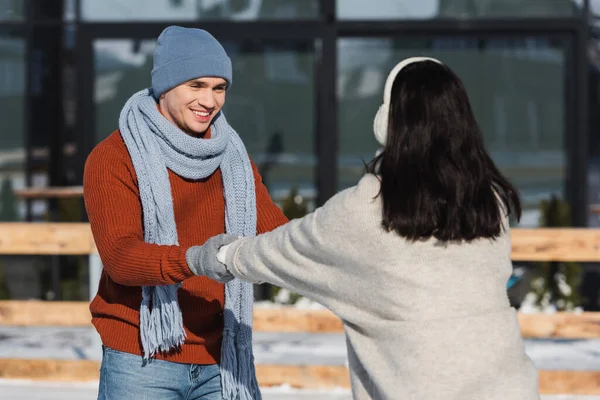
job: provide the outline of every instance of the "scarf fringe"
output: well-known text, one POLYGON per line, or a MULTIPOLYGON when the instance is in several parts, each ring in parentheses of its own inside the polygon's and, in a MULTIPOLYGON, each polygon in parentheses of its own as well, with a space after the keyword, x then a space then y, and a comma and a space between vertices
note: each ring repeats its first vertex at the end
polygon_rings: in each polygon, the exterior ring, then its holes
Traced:
POLYGON ((153 342, 152 333, 154 332, 152 320, 150 312, 150 303, 151 293, 148 293, 154 288, 150 287, 144 287, 142 291, 142 301, 140 309, 140 329, 143 352, 143 357, 145 361, 154 355, 150 349, 153 348, 153 342))
POLYGON ((152 293, 144 287, 143 294, 142 306, 140 310, 140 321, 141 327, 140 331, 143 350, 143 357, 145 361, 153 357, 159 352, 167 352, 173 349, 179 348, 183 345, 186 335, 183 325, 182 314, 177 299, 177 290, 179 286, 157 286, 152 288, 152 293), (150 302, 152 302, 152 310, 149 309, 150 302))
POLYGON ((236 378, 236 374, 238 367, 238 363, 235 345, 235 333, 229 329, 225 329, 223 333, 223 337, 221 349, 221 361, 220 370, 221 374, 222 394, 224 400, 237 400, 238 390, 238 383, 236 378))
POLYGON ((239 395, 239 400, 261 400, 262 398, 256 377, 256 372, 255 368, 253 352, 251 343, 238 349, 238 355, 240 359, 238 372, 239 380, 239 386, 240 390, 239 395))

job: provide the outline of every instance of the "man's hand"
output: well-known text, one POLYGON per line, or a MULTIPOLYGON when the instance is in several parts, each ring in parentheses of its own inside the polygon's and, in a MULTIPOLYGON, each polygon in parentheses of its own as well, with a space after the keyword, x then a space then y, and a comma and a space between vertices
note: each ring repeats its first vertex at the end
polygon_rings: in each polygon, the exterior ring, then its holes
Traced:
POLYGON ((190 269, 195 275, 202 276, 206 276, 222 283, 226 283, 235 278, 227 269, 225 265, 218 261, 217 254, 220 248, 237 240, 237 236, 222 234, 210 238, 203 246, 194 246, 188 249, 186 253, 186 260, 190 269))

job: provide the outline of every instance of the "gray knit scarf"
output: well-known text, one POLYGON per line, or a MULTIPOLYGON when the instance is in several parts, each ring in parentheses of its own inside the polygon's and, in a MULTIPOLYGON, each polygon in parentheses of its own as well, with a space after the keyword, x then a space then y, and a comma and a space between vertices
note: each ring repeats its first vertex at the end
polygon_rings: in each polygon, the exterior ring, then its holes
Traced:
MULTIPOLYGON (((144 236, 146 242, 164 245, 178 245, 178 241, 171 189, 167 169, 186 179, 200 180, 213 174, 217 168, 221 168, 225 203, 225 227, 227 233, 242 236, 255 236, 257 220, 254 177, 246 149, 235 130, 228 124, 222 112, 216 116, 211 127, 210 139, 195 138, 185 133, 166 119, 159 111, 150 89, 145 89, 133 95, 124 106, 119 119, 119 129, 132 160, 137 177, 143 212, 144 236)), ((252 347, 253 288, 251 284, 235 279, 225 285, 224 327, 220 366, 224 400, 249 400, 261 398, 256 378, 252 347)), ((167 352, 183 345, 185 337, 181 312, 177 298, 177 291, 182 284, 158 286, 146 286, 142 288, 142 301, 140 311, 140 335, 145 359, 151 358, 160 352, 167 352)))

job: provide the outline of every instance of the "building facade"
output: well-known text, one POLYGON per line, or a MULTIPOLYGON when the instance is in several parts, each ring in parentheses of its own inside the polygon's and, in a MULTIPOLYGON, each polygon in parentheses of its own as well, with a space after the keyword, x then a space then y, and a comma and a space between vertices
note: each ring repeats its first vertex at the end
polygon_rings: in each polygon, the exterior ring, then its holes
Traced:
POLYGON ((83 165, 92 147, 116 129, 120 109, 131 94, 150 85, 152 54, 158 34, 170 24, 207 29, 222 42, 233 60, 234 82, 224 110, 231 124, 239 132, 274 198, 281 201, 294 188, 315 207, 340 190, 356 183, 378 146, 372 135, 372 120, 380 103, 385 76, 400 59, 415 55, 433 56, 446 62, 464 80, 487 146, 497 164, 519 188, 526 209, 520 226, 539 226, 539 202, 555 195, 571 204, 572 226, 598 226, 598 217, 589 211, 590 205, 600 201, 600 141, 597 134, 599 97, 594 10, 600 11, 600 1, 592 0, 73 0, 0 0, 0 177, 3 181, 0 197, 0 220, 85 219, 84 211, 68 213, 58 201, 26 201, 11 193, 22 187, 81 185, 83 165))

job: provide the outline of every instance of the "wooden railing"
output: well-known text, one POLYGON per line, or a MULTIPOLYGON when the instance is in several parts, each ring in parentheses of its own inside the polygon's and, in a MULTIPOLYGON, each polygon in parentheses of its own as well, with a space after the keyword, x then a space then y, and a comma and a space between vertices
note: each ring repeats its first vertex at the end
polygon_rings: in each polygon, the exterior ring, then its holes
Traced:
MULTIPOLYGON (((91 327, 91 316, 87 302, 80 302, 18 301, 0 301, 0 326, 17 326, 24 327, 47 326, 74 327, 91 327)), ((255 307, 253 329, 260 332, 293 332, 316 333, 343 333, 343 327, 340 319, 327 310, 307 310, 290 307, 283 306, 270 308, 255 307)), ((545 313, 527 314, 518 313, 519 321, 523 337, 528 338, 599 339, 600 339, 600 313, 594 312, 572 313, 559 313, 549 314, 545 313)))
POLYGON ((89 259, 89 299, 95 297, 102 270, 102 264, 88 223, 0 223, 0 255, 87 255, 89 259))
MULTIPOLYGON (((58 255, 97 254, 89 224, 85 223, 0 223, 0 254, 35 254, 58 255)), ((511 233, 512 243, 512 251, 511 258, 516 261, 565 261, 600 262, 600 229, 570 228, 539 228, 537 229, 512 229, 511 233)))
POLYGON ((93 237, 88 223, 0 223, 0 255, 84 255, 97 254, 93 237))
MULTIPOLYGON (((95 295, 102 267, 88 223, 0 223, 0 255, 88 255, 90 259, 90 297, 95 295)), ((600 230, 588 229, 512 229, 512 256, 513 261, 565 261, 600 262, 600 230)), ((0 326, 90 326, 90 316, 87 302, 0 301, 0 326)), ((600 338, 600 313, 557 313, 553 314, 518 314, 523 337, 551 338, 600 338)), ((339 319, 327 310, 301 310, 293 308, 256 308, 254 330, 271 332, 343 333, 343 328, 339 319)), ((98 379, 98 362, 90 361, 0 359, 0 377, 9 378, 68 380, 98 379)), ((261 385, 266 386, 286 383, 300 387, 318 387, 349 386, 348 372, 345 366, 333 366, 305 365, 301 366, 257 365, 257 371, 261 385)), ((540 392, 547 393, 600 394, 600 371, 540 371, 540 392)))

